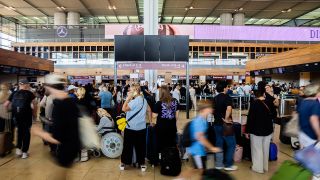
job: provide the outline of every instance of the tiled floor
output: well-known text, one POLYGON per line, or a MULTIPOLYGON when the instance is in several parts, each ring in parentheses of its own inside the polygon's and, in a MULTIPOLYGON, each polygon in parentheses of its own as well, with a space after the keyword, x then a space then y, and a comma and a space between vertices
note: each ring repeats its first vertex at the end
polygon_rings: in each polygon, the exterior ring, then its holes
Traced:
MULTIPOLYGON (((7 180, 12 179, 17 180, 51 180, 54 174, 59 172, 57 167, 51 160, 46 146, 43 146, 42 141, 37 137, 32 137, 30 151, 30 158, 24 159, 17 158, 12 154, 0 159, 0 180, 7 180)), ((159 171, 159 167, 154 168, 148 167, 147 172, 141 174, 140 170, 132 168, 125 171, 120 172, 118 166, 120 161, 117 159, 109 159, 105 157, 98 158, 91 158, 88 162, 80 163, 76 163, 73 168, 69 169, 67 172, 67 179, 78 180, 84 179, 85 180, 97 180, 101 179, 112 180, 133 180, 137 179, 148 180, 153 180, 172 179, 172 177, 166 177, 161 175, 159 171)), ((236 179, 243 180, 265 180, 269 179, 283 161, 288 159, 292 159, 293 152, 289 146, 280 143, 278 139, 279 128, 277 125, 274 140, 278 145, 279 152, 278 157, 278 161, 270 162, 269 172, 265 174, 258 174, 250 171, 251 162, 246 161, 236 164, 239 166, 239 170, 231 173, 236 179)), ((187 121, 185 117, 185 113, 180 113, 180 121, 177 128, 181 129, 187 121)), ((183 169, 191 167, 190 163, 184 162, 183 165, 183 169)), ((208 162, 208 167, 213 167, 213 161, 212 158, 208 162)), ((196 112, 191 112, 190 117, 194 117, 196 112)), ((199 179, 199 176, 195 175, 192 179, 199 179)), ((234 113, 234 117, 238 117, 236 110, 234 113)))

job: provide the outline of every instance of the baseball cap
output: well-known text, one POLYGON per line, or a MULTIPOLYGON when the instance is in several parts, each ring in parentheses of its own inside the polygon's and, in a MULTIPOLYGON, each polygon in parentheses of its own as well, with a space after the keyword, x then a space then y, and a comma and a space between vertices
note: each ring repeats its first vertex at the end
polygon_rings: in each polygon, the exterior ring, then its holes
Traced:
POLYGON ((19 79, 19 84, 29 84, 29 81, 26 79, 21 79, 20 81, 19 79))

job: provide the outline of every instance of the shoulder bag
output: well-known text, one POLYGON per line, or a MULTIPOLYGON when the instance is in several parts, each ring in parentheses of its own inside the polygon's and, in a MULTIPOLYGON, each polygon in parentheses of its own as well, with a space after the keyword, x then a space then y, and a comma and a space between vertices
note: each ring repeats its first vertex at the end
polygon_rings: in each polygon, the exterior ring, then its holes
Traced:
POLYGON ((144 101, 145 101, 143 97, 143 103, 141 108, 133 115, 127 120, 126 118, 122 116, 118 119, 117 120, 116 122, 118 126, 118 128, 120 131, 124 131, 127 125, 128 125, 129 128, 131 126, 128 124, 133 118, 137 116, 143 108, 144 106, 144 101))

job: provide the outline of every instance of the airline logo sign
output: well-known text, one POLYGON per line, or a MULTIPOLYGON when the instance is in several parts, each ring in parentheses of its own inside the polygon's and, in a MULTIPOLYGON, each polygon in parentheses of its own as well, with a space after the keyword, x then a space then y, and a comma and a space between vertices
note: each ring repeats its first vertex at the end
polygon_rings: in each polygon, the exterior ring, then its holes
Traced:
POLYGON ((63 38, 67 36, 68 35, 68 31, 66 27, 64 26, 59 26, 57 29, 57 33, 58 37, 62 37, 63 38))

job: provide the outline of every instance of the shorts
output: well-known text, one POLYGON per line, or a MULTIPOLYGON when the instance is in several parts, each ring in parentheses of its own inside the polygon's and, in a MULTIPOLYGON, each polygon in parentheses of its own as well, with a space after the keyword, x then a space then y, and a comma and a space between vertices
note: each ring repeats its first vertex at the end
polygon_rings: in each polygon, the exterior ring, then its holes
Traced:
POLYGON ((195 169, 206 169, 206 165, 207 157, 205 156, 192 156, 192 162, 194 166, 195 169))

